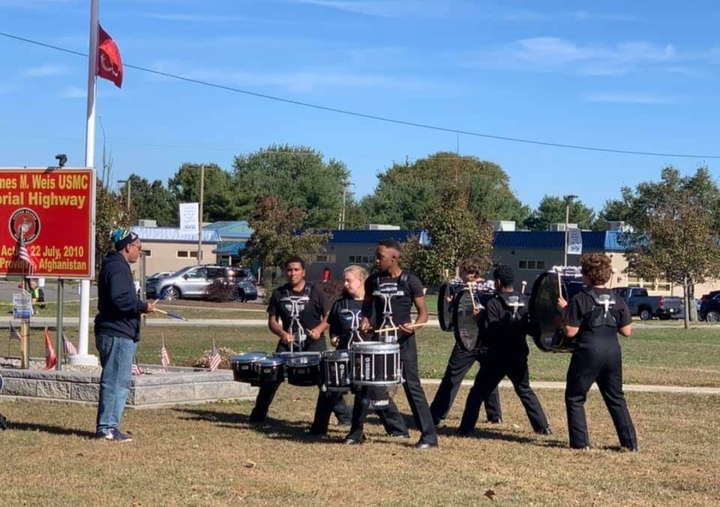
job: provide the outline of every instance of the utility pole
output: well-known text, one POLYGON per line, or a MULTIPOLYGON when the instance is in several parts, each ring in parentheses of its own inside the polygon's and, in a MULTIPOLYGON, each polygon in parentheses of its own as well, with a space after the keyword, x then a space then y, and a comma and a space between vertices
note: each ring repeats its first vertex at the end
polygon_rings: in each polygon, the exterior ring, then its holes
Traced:
POLYGON ((126 180, 118 180, 118 183, 127 185, 126 186, 126 191, 127 195, 126 206, 128 211, 130 211, 131 207, 131 179, 129 178, 126 180))
POLYGON ((198 245, 197 260, 198 266, 202 261, 202 234, 203 212, 204 190, 204 180, 205 168, 204 164, 201 164, 200 188, 199 209, 199 214, 198 219, 199 223, 198 232, 198 245))
POLYGON ((563 197, 565 201, 566 205, 565 228, 564 235, 565 233, 564 250, 563 254, 564 256, 564 261, 563 266, 567 266, 567 255, 569 235, 568 226, 569 228, 569 217, 570 205, 573 199, 579 197, 575 195, 567 195, 563 197))

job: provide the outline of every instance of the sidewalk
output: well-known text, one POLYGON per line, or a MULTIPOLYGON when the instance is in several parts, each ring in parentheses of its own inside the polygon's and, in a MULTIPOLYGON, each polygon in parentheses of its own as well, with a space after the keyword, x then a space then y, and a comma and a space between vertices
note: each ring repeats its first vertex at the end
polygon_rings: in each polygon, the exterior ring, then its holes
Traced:
MULTIPOLYGON (((720 395, 720 387, 690 387, 661 385, 624 384, 622 389, 626 392, 640 392, 661 393, 684 394, 695 394, 720 395)), ((530 385, 534 389, 555 389, 564 390, 566 386, 565 382, 531 381, 530 385)), ((421 379, 422 383, 426 385, 440 385, 441 379, 421 379)), ((509 388, 513 387, 511 382, 507 380, 502 380, 499 387, 509 388)), ((465 380, 461 383, 463 387, 469 387, 473 385, 473 380, 465 380)), ((593 384, 591 390, 597 390, 597 385, 593 384)))

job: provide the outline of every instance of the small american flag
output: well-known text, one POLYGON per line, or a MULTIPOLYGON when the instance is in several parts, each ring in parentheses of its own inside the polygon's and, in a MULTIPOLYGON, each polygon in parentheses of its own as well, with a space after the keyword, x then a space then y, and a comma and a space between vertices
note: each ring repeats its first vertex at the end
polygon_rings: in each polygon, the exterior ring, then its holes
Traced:
POLYGON ((213 345, 210 358, 209 367, 210 371, 216 371, 221 363, 221 357, 218 350, 213 341, 213 345))
POLYGON ((166 370, 170 363, 170 359, 168 351, 165 345, 164 338, 162 342, 161 355, 161 363, 166 370))
POLYGON ((21 336, 17 329, 10 322, 10 339, 21 341, 21 336))
POLYGON ((45 370, 49 370, 57 365, 57 356, 53 346, 49 331, 47 325, 45 328, 45 337, 46 363, 45 370))
POLYGON ((35 271, 37 267, 37 263, 36 259, 32 256, 26 247, 24 237, 21 237, 18 251, 18 255, 21 260, 25 261, 28 265, 28 274, 32 275, 35 271))
POLYGON ((66 356, 73 355, 77 355, 77 349, 67 337, 64 332, 63 334, 63 351, 66 356))
POLYGON ((137 360, 137 356, 134 356, 133 360, 132 369, 132 375, 137 376, 142 375, 142 372, 140 368, 137 360))

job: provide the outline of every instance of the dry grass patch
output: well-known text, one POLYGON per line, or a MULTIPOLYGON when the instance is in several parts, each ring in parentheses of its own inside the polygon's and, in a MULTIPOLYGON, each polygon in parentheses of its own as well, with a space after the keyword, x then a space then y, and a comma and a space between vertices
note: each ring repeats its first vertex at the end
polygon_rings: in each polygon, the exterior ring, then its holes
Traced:
MULTIPOLYGON (((603 506, 718 505, 720 477, 720 426, 717 421, 718 397, 639 393, 629 393, 628 398, 638 431, 641 453, 618 452, 613 426, 597 392, 591 393, 587 409, 594 451, 580 452, 568 449, 562 392, 551 390, 538 392, 555 433, 552 437, 535 436, 513 391, 501 389, 505 425, 479 425, 476 438, 462 439, 451 436, 457 427, 467 391, 462 389, 446 426, 440 429, 440 448, 422 452, 411 448, 419 433, 413 429, 411 442, 388 438, 374 416, 366 427, 370 441, 362 446, 342 446, 346 428, 331 427, 329 438, 307 437, 317 390, 284 385, 280 388, 267 424, 256 428, 247 423, 253 402, 209 404, 160 410, 127 410, 122 427, 132 431, 135 441, 126 445, 92 441, 95 407, 37 402, 4 402, 0 409, 11 420, 12 428, 0 435, 3 441, 1 505, 197 506, 251 505, 256 506, 376 505, 383 506, 459 506, 482 505, 603 506)), ((395 396, 404 414, 410 412, 403 395, 395 396)), ((431 398, 434 386, 426 391, 431 398)))

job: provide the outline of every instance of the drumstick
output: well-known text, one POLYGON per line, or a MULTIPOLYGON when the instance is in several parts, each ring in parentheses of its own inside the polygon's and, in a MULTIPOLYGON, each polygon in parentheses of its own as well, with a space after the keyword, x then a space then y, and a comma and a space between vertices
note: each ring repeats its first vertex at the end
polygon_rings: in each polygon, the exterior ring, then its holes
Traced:
MULTIPOLYGON (((398 330, 401 328, 398 326, 394 326, 396 327, 384 328, 372 331, 379 333, 386 332, 388 332, 398 330)), ((405 327, 414 328, 421 327, 427 324, 428 323, 414 323, 416 324, 411 324, 405 325, 405 327)))
POLYGON ((523 280, 521 286, 521 292, 524 296, 525 293, 525 289, 527 285, 527 281, 523 280))
POLYGON ((559 298, 562 298, 562 286, 561 273, 559 272, 557 272, 558 282, 559 298))
POLYGON ((467 289, 469 290, 473 307, 473 312, 477 311, 477 307, 475 299, 473 292, 474 292, 474 289, 477 284, 474 282, 467 282, 467 289))

